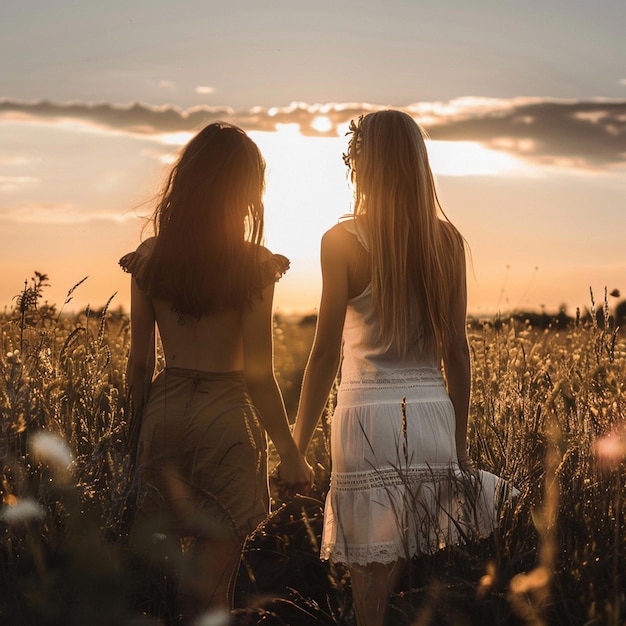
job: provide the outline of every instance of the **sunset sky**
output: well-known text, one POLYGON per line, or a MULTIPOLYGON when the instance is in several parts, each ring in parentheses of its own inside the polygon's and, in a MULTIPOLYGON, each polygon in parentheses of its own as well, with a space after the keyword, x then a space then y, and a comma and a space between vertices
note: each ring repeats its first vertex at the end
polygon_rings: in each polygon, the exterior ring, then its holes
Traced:
POLYGON ((626 6, 623 0, 436 0, 322 0, 317 2, 232 0, 221 4, 205 0, 110 0, 106 1, 22 0, 0 6, 0 305, 8 306, 35 269, 50 276, 45 298, 61 306, 70 287, 88 275, 67 308, 102 306, 115 292, 112 307, 129 305, 129 278, 117 267, 117 259, 139 243, 142 225, 176 150, 206 123, 217 118, 243 126, 256 141, 267 159, 266 232, 267 246, 290 257, 291 269, 276 289, 278 311, 311 310, 318 304, 320 285, 318 254, 320 235, 350 209, 351 194, 341 156, 350 119, 369 110, 392 106, 409 111, 430 133, 429 151, 444 209, 469 242, 473 263, 468 275, 470 312, 477 315, 509 310, 589 306, 589 287, 600 301, 605 287, 626 293, 626 6))

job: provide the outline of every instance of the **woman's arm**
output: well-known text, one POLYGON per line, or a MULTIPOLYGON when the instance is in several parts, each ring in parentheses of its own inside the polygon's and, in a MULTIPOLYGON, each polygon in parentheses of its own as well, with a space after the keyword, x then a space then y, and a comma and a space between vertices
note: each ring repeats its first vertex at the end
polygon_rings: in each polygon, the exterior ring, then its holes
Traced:
POLYGON ((448 335, 445 342, 443 354, 443 363, 447 381, 448 393, 454 407, 456 422, 455 437, 457 457, 462 466, 471 463, 467 451, 467 437, 468 417, 471 387, 471 375, 470 356, 466 331, 467 297, 465 256, 461 248, 455 271, 454 295, 451 302, 451 312, 448 335))
POLYGON ((139 287, 134 277, 131 283, 131 344, 130 353, 127 365, 127 382, 135 418, 140 418, 144 407, 144 403, 150 382, 154 373, 156 359, 155 354, 156 347, 155 334, 155 316, 151 300, 139 287))
POLYGON ((294 438, 300 452, 305 454, 322 413, 326 405, 330 390, 337 374, 340 361, 342 334, 348 298, 348 273, 345 246, 341 239, 341 231, 336 227, 326 233, 322 239, 321 248, 321 262, 323 285, 314 342, 305 371, 294 431, 294 438))
POLYGON ((255 300, 251 309, 244 311, 243 319, 244 373, 249 392, 265 429, 273 442, 281 460, 280 483, 293 491, 299 487, 305 492, 309 491, 313 478, 312 469, 302 454, 298 452, 292 437, 282 396, 274 374, 272 312, 274 287, 273 283, 264 289, 260 300, 255 300))

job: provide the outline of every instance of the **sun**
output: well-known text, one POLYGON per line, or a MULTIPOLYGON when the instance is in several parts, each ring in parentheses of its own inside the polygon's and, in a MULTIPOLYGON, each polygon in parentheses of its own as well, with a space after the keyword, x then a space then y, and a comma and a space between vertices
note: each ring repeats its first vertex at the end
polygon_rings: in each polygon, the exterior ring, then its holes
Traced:
POLYGON ((342 214, 349 212, 351 203, 351 193, 341 155, 345 147, 344 137, 319 137, 302 135, 297 125, 285 125, 279 127, 276 132, 249 132, 251 136, 258 145, 267 163, 265 201, 266 211, 265 220, 268 245, 277 249, 286 250, 285 254, 300 257, 318 258, 319 242, 324 231, 334 225, 342 214))
POLYGON ((311 127, 318 132, 322 133, 326 133, 332 130, 333 124, 331 120, 327 116, 323 115, 318 115, 313 119, 311 123, 311 127))

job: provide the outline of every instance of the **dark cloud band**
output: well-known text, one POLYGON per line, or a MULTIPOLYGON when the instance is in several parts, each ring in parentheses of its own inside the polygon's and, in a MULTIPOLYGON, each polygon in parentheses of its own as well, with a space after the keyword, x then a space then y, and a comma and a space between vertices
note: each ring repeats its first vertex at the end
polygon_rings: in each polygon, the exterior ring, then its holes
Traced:
MULTIPOLYGON (((531 160, 587 168, 626 167, 626 101, 604 100, 566 101, 531 98, 519 98, 510 101, 462 99, 448 103, 419 103, 405 106, 426 128, 433 139, 449 141, 474 141, 531 160)), ((194 132, 211 121, 222 120, 236 124, 250 131, 275 131, 280 124, 298 124, 302 134, 314 136, 337 135, 337 128, 360 114, 385 107, 360 103, 317 105, 296 103, 284 108, 236 110, 225 107, 197 107, 185 110, 170 106, 155 107, 137 103, 125 107, 108 104, 26 102, 4 99, 0 101, 0 120, 32 120, 53 122, 70 119, 114 131, 148 136, 180 132, 194 132), (315 130, 314 120, 321 114, 330 120, 330 130, 325 133, 315 130)))

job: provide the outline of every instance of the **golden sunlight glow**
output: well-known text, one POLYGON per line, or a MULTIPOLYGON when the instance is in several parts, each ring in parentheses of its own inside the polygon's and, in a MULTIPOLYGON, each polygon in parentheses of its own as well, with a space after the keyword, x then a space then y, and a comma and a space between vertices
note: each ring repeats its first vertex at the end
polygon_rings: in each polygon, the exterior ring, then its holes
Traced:
POLYGON ((321 277, 319 269, 319 251, 321 238, 324 232, 335 224, 341 215, 350 211, 351 193, 341 155, 345 148, 345 137, 320 137, 302 136, 297 125, 278 125, 277 132, 249 132, 267 161, 265 204, 265 229, 267 246, 273 251, 286 255, 291 260, 291 270, 281 279, 278 291, 282 302, 305 302, 314 307, 318 302, 321 289, 321 277))
POLYGON ((321 235, 336 222, 339 217, 350 210, 351 193, 345 174, 345 168, 341 156, 345 143, 343 138, 335 137, 326 138, 303 136, 295 125, 283 125, 275 132, 251 132, 250 135, 258 145, 267 162, 265 203, 266 207, 266 233, 269 246, 291 257, 306 257, 317 259, 321 235))
MULTIPOLYGON (((346 149, 347 139, 343 134, 332 137, 319 137, 303 136, 296 124, 277 125, 277 132, 249 132, 267 161, 265 204, 266 241, 269 248, 290 257, 294 271, 288 273, 281 282, 280 291, 286 299, 297 300, 305 282, 309 295, 320 289, 319 262, 319 247, 322 234, 352 209, 352 192, 341 155, 346 149)), ((477 143, 429 141, 428 148, 432 168, 436 174, 451 176, 491 176, 500 174, 527 175, 531 168, 504 153, 489 149, 477 143)))
MULTIPOLYGON (((553 161, 541 160, 540 146, 499 134, 486 145, 475 142, 428 141, 428 148, 445 212, 461 230, 472 248, 472 275, 468 275, 470 310, 482 314, 513 307, 557 309, 561 305, 588 307, 588 289, 591 284, 598 293, 606 285, 619 287, 624 275, 622 214, 618 209, 624 199, 624 170, 610 168, 566 170, 553 161), (597 245, 588 238, 589 223, 602 235, 597 245), (589 206, 602 206, 590 219, 589 206), (580 246, 589 252, 580 258, 580 246)), ((118 292, 114 303, 129 306, 128 280, 113 262, 151 231, 143 231, 172 163, 192 136, 192 132, 155 132, 155 128, 115 128, 88 122, 71 124, 22 118, 18 120, 0 123, 0 193, 0 223, 3 234, 3 278, 0 282, 0 298, 10 303, 16 292, 14 280, 30 276, 34 267, 51 275, 52 287, 45 297, 52 302, 64 302, 68 288, 87 273, 91 277, 72 301, 74 308, 103 302, 109 294, 118 292), (76 185, 76 158, 84 184, 76 185)), ((291 269, 276 287, 276 303, 280 309, 309 310, 318 305, 321 286, 319 251, 322 234, 351 209, 352 192, 341 156, 346 150, 348 123, 341 123, 321 137, 309 126, 314 117, 342 118, 319 105, 303 115, 276 114, 270 132, 250 132, 267 160, 266 215, 266 246, 291 258, 291 269), (286 123, 301 119, 302 127, 286 123)), ((607 457, 618 452, 600 449, 607 457)))
MULTIPOLYGON (((275 132, 250 131, 249 134, 259 147, 266 161, 265 224, 266 243, 269 248, 290 258, 293 270, 281 280, 280 291, 285 301, 317 300, 321 284, 319 268, 319 248, 322 235, 343 215, 352 211, 352 193, 342 155, 348 142, 344 128, 337 128, 337 135, 324 137, 303 135, 298 123, 277 123, 275 132)), ((427 144, 431 166, 435 174, 446 176, 491 176, 498 175, 527 176, 533 172, 532 167, 502 151, 492 150, 476 142, 449 142, 428 140, 427 144)), ((159 144, 180 148, 191 139, 193 133, 180 132, 159 135, 159 144)), ((322 114, 314 118, 311 127, 321 133, 331 129, 331 120, 322 114)), ((167 161, 177 156, 175 150, 167 161)))
POLYGON ((311 127, 316 131, 324 133, 329 131, 332 129, 333 125, 331 121, 327 116, 323 115, 319 115, 314 118, 311 123, 311 127))
MULTIPOLYGON (((266 232, 269 245, 291 256, 316 258, 320 239, 324 231, 335 223, 340 216, 351 211, 351 192, 347 179, 347 171, 340 155, 345 151, 347 140, 343 133, 329 137, 314 137, 302 135, 298 123, 277 123, 275 132, 253 131, 249 133, 258 145, 267 162, 266 191, 266 232)), ((501 174, 528 175, 532 170, 531 166, 503 152, 490 149, 476 142, 449 142, 428 140, 428 150, 432 169, 437 174, 447 176, 491 176, 501 174)), ((169 146, 183 146, 194 135, 185 131, 159 135, 159 142, 169 146)), ((320 132, 330 129, 331 121, 326 115, 318 115, 310 125, 320 132)))
POLYGON ((477 142, 463 141, 451 142, 428 140, 428 151, 432 169, 437 174, 452 176, 477 176, 506 174, 527 175, 531 173, 533 168, 524 162, 503 152, 490 149, 477 142))
POLYGON ((172 133, 163 133, 158 136, 158 141, 163 144, 167 145, 182 146, 187 143, 194 137, 195 133, 191 132, 183 131, 172 133))

